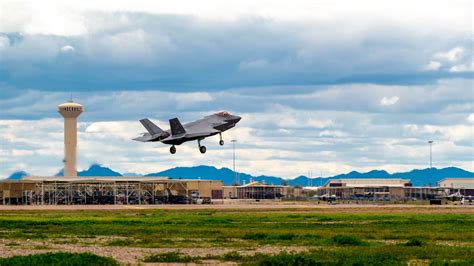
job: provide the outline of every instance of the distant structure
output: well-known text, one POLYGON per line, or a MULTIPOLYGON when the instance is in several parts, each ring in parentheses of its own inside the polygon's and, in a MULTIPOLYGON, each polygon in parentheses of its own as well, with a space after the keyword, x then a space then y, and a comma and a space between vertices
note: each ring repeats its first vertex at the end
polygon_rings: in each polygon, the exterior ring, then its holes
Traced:
POLYGON ((82 105, 71 101, 58 105, 57 110, 64 118, 64 177, 77 177, 76 159, 77 137, 77 118, 84 110, 82 105))

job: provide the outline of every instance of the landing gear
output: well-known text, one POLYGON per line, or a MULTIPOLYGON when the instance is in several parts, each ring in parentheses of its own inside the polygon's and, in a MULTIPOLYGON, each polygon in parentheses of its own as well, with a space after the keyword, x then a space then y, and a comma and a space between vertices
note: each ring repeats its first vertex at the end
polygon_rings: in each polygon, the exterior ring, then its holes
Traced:
POLYGON ((170 152, 171 154, 175 154, 176 152, 176 148, 174 145, 170 147, 170 152))
POLYGON ((219 132, 220 139, 219 143, 222 147, 224 144, 224 142, 222 138, 222 134, 220 133, 219 132))
POLYGON ((207 150, 205 146, 201 146, 200 141, 202 140, 198 140, 198 145, 199 149, 202 154, 206 153, 206 149, 207 150))

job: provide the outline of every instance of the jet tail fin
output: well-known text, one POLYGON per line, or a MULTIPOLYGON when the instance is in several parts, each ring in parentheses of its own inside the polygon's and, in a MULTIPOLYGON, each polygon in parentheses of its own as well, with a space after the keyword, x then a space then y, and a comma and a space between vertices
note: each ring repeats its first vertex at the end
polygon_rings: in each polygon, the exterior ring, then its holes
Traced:
POLYGON ((152 136, 158 134, 163 134, 161 133, 165 132, 156 125, 148 119, 145 118, 140 120, 141 123, 147 130, 152 136))
POLYGON ((170 120, 169 121, 172 135, 178 135, 186 133, 185 129, 184 128, 178 119, 179 118, 174 118, 170 120))

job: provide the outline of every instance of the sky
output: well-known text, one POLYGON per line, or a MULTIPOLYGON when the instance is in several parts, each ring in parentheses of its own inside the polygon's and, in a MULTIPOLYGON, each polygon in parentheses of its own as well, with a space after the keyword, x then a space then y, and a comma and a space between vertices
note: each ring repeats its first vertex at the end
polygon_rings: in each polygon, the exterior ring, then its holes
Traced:
POLYGON ((95 162, 121 172, 150 173, 178 166, 210 165, 232 168, 232 139, 236 139, 236 170, 256 175, 273 175, 289 178, 308 174, 328 176, 354 170, 367 171, 375 169, 397 172, 429 167, 429 140, 433 140, 433 167, 457 166, 474 172, 474 114, 473 5, 471 1, 319 1, 229 1, 225 0, 183 1, 21 1, 3 0, 0 4, 0 179, 20 169, 35 175, 53 175, 62 168, 63 150, 63 120, 56 111, 57 105, 70 99, 83 104, 86 111, 78 118, 78 170, 84 169, 95 162), (130 140, 146 130, 137 121, 146 116, 163 128, 168 128, 168 119, 178 116, 183 123, 223 110, 244 117, 237 127, 224 134, 225 146, 218 146, 218 136, 202 141, 209 151, 203 156, 194 141, 177 147, 177 154, 170 155, 168 146, 157 143, 140 143, 130 140))

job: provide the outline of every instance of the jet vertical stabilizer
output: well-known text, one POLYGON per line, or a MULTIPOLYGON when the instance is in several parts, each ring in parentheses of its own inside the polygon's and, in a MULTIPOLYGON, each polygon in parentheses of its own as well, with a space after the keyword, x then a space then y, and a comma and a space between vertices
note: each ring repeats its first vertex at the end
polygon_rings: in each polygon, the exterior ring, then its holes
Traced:
POLYGON ((148 119, 144 118, 146 119, 141 119, 140 121, 142 124, 152 136, 155 135, 160 135, 165 132, 156 125, 148 119))
POLYGON ((186 133, 185 129, 184 128, 178 119, 179 118, 174 118, 170 120, 169 120, 172 136, 180 135, 186 133))

